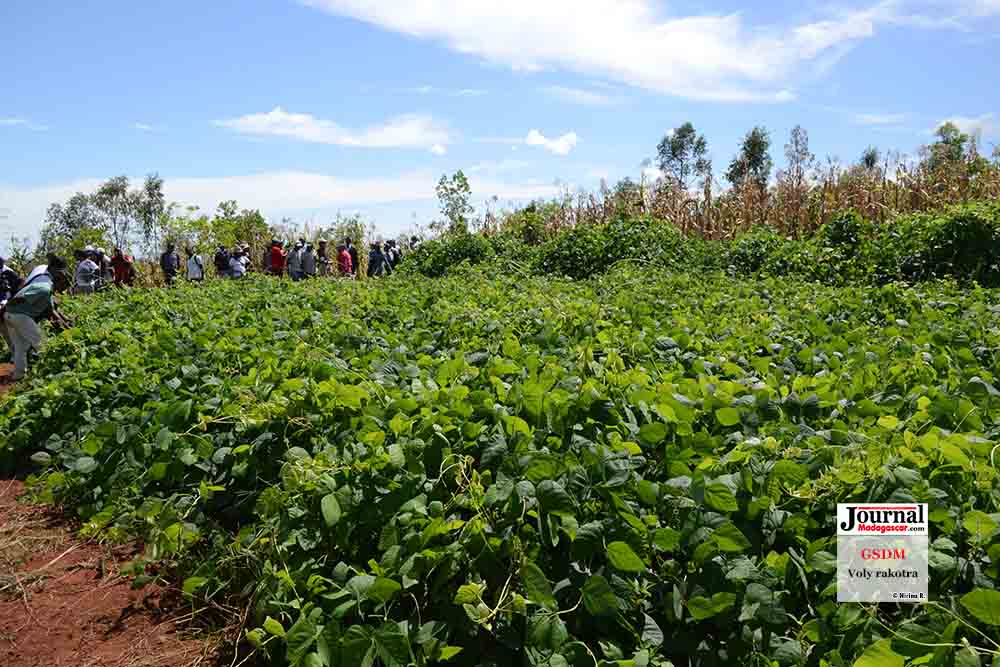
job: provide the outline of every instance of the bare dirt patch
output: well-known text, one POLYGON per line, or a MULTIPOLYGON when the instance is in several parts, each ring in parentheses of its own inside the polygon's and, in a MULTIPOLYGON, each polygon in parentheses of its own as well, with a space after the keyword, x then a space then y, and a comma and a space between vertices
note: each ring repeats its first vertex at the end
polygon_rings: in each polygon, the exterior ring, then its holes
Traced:
POLYGON ((121 575, 119 567, 134 556, 135 546, 112 547, 76 539, 64 518, 43 507, 17 502, 25 487, 19 480, 0 480, 0 663, 6 667, 174 667, 215 664, 220 641, 217 637, 193 636, 192 616, 176 591, 152 586, 133 591, 130 578, 121 575))

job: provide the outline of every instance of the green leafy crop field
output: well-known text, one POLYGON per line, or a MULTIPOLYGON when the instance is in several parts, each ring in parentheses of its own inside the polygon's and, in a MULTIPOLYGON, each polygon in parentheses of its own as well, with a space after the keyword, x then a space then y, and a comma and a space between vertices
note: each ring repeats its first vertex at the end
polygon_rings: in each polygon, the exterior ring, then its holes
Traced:
POLYGON ((787 280, 743 280, 623 268, 585 282, 499 276, 468 270, 440 279, 399 276, 384 281, 284 283, 264 279, 105 294, 68 303, 78 326, 51 340, 29 383, 0 402, 0 466, 31 466, 39 496, 79 512, 86 532, 110 540, 141 538, 147 547, 132 569, 140 583, 156 576, 176 580, 197 605, 214 598, 253 605, 247 636, 265 662, 301 665, 851 665, 988 665, 1000 651, 1000 493, 993 449, 1000 433, 1000 299, 995 291, 948 286, 827 287, 787 280), (931 505, 930 605, 838 605, 835 587, 836 503, 916 501, 931 505))

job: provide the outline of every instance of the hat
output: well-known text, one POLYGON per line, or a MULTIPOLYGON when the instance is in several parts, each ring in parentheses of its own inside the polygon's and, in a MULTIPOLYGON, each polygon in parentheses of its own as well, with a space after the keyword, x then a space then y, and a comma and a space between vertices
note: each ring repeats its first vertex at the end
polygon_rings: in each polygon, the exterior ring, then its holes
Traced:
POLYGON ((97 253, 100 254, 106 254, 106 250, 103 248, 97 248, 97 253))

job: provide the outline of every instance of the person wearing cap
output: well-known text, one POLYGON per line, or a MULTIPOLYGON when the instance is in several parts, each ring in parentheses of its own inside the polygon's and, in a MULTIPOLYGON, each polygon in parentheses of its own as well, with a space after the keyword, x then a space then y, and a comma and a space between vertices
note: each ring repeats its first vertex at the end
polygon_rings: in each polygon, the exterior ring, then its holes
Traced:
MULTIPOLYGON (((16 293, 0 309, 0 331, 11 349, 14 362, 14 373, 5 380, 19 381, 25 377, 27 370, 28 354, 30 350, 40 350, 43 340, 43 334, 38 322, 44 319, 51 319, 56 326, 63 327, 69 326, 69 322, 58 312, 53 294, 55 287, 54 276, 47 271, 48 266, 54 266, 59 270, 63 269, 58 261, 36 268, 16 293)), ((50 254, 50 258, 60 259, 50 254)))
POLYGON ((110 259, 107 255, 105 249, 100 247, 96 249, 96 255, 94 261, 98 264, 100 271, 100 284, 105 285, 111 284, 113 280, 113 274, 110 259))
POLYGON ((245 256, 243 249, 239 246, 236 246, 233 251, 230 260, 229 276, 235 280, 241 279, 246 275, 249 258, 245 256))
POLYGON ((75 274, 75 281, 74 294, 91 294, 95 292, 100 276, 100 268, 93 258, 96 257, 96 252, 92 247, 88 246, 80 251, 76 251, 75 256, 77 263, 75 274))
POLYGON ((160 256, 160 265, 164 275, 165 281, 168 286, 172 285, 180 269, 181 263, 180 257, 176 251, 176 244, 172 243, 168 243, 166 251, 160 256))
POLYGON ((289 275, 294 282, 300 280, 304 277, 303 270, 302 259, 304 242, 300 241, 295 244, 293 249, 288 255, 288 269, 289 275))
POLYGON ((7 264, 5 258, 0 257, 0 302, 4 302, 11 298, 16 293, 20 286, 21 280, 17 273, 7 264))

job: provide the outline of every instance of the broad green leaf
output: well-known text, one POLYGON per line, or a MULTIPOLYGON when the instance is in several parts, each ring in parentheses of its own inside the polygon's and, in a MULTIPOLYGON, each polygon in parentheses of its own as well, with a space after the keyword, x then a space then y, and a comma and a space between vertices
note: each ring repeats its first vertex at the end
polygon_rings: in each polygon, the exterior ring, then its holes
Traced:
POLYGON ((605 578, 599 575, 592 575, 585 583, 582 590, 582 597, 584 605, 590 614, 600 617, 615 614, 618 608, 617 598, 605 578))
POLYGON ((710 598, 702 596, 696 596, 687 601, 687 607, 690 614, 695 620, 702 620, 713 617, 726 611, 734 605, 737 597, 735 593, 714 593, 710 598))
POLYGON ((609 562, 615 569, 626 572, 645 572, 646 566, 642 560, 631 548, 627 543, 618 541, 607 544, 607 554, 609 562))
POLYGON ((860 657, 854 663, 854 667, 904 667, 905 662, 904 657, 894 652, 891 647, 891 639, 883 639, 867 647, 860 657))
POLYGON ((327 526, 331 527, 338 523, 341 517, 341 509, 335 494, 331 493, 326 495, 322 498, 321 505, 322 515, 327 526))
POLYGON ((716 543, 721 551, 728 553, 742 553, 750 547, 751 543, 739 529, 731 522, 726 522, 714 530, 712 534, 712 538, 716 543))
POLYGON ((966 594, 961 599, 962 606, 979 621, 992 626, 1000 626, 1000 591, 979 588, 966 594))
POLYGON ((739 411, 735 408, 729 407, 726 407, 716 410, 715 415, 719 423, 724 426, 729 427, 739 424, 741 420, 739 411))
POLYGON ((543 572, 533 563, 529 561, 524 564, 521 569, 521 576, 528 599, 552 611, 558 610, 558 606, 551 586, 543 572))
POLYGON ((730 489, 723 484, 718 482, 708 485, 705 489, 705 502, 711 508, 721 512, 734 512, 738 510, 739 506, 736 498, 730 489))

